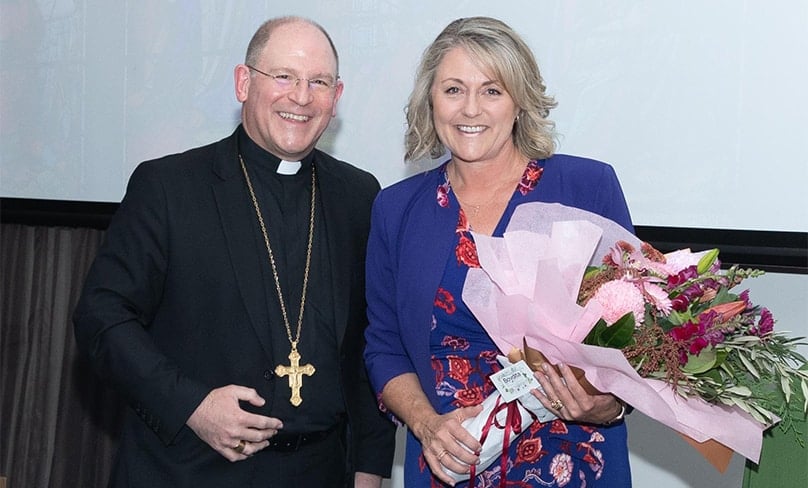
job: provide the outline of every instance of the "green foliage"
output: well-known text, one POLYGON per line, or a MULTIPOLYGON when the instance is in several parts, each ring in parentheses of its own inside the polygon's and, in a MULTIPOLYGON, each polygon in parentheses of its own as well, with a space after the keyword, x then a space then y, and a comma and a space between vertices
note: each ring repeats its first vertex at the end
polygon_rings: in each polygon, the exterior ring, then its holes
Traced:
POLYGON ((597 322, 584 341, 587 344, 618 349, 622 349, 632 343, 635 327, 635 320, 633 314, 630 312, 623 316, 610 326, 602 319, 597 322))

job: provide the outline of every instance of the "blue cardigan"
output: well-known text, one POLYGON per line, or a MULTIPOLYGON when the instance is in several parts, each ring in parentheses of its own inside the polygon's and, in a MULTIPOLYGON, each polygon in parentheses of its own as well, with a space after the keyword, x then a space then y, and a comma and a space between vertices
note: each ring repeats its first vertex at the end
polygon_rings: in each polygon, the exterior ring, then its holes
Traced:
MULTIPOLYGON (((458 215, 457 203, 452 199, 449 208, 441 207, 436 203, 436 190, 440 181, 440 167, 408 178, 385 189, 377 195, 373 207, 366 265, 367 294, 369 325, 365 333, 366 340, 365 359, 372 384, 378 395, 390 379, 405 373, 416 373, 424 391, 434 406, 438 404, 429 352, 429 340, 434 298, 447 260, 452 252, 458 215)), ((594 160, 565 155, 556 155, 538 163, 545 168, 537 187, 527 195, 533 201, 564 204, 602 215, 633 231, 628 209, 616 175, 611 166, 594 160)))

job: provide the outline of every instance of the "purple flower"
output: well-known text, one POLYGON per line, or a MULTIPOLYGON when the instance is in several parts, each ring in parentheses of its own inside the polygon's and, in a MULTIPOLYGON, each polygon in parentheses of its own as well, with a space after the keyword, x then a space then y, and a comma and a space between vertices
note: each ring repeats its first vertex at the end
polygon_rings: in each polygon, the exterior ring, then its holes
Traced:
POLYGON ((697 266, 689 266, 678 273, 674 275, 669 275, 667 282, 669 287, 673 288, 677 287, 691 279, 692 279, 698 276, 697 270, 697 266))
POLYGON ((749 297, 749 290, 747 289, 742 292, 741 292, 739 296, 739 300, 741 300, 745 302, 748 308, 751 305, 749 297))
POLYGON ((774 327, 774 321, 773 316, 769 310, 765 308, 762 308, 757 326, 749 329, 751 333, 760 337, 764 337, 772 332, 774 327))
POLYGON ((715 280, 711 278, 707 278, 709 279, 705 279, 702 283, 702 287, 703 289, 712 290, 717 290, 719 289, 721 285, 715 280))
POLYGON ((688 298, 691 301, 702 296, 704 293, 700 286, 697 284, 693 284, 683 291, 682 294, 688 298))
POLYGON ((704 339, 708 341, 710 345, 715 346, 723 342, 725 338, 725 335, 723 331, 716 329, 709 330, 703 335, 704 339))
POLYGON ((681 295, 676 297, 671 300, 671 305, 673 309, 679 312, 684 312, 688 308, 690 301, 685 295, 681 295))
POLYGON ((712 327, 716 320, 719 316, 719 314, 713 310, 709 310, 702 313, 698 315, 698 322, 706 329, 712 327))

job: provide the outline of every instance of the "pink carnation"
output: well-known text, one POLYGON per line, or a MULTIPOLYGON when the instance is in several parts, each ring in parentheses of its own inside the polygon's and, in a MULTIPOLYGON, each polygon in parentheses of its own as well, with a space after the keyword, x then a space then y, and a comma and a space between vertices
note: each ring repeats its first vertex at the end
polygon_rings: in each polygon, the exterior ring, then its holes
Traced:
POLYGON ((645 284, 645 292, 653 306, 662 313, 666 315, 670 313, 672 307, 672 303, 666 291, 657 285, 653 284, 645 284))
POLYGON ((645 307, 642 293, 633 283, 618 280, 607 282, 600 286, 592 298, 603 307, 603 312, 602 317, 607 324, 611 325, 627 313, 632 312, 637 324, 641 323, 644 318, 645 307))

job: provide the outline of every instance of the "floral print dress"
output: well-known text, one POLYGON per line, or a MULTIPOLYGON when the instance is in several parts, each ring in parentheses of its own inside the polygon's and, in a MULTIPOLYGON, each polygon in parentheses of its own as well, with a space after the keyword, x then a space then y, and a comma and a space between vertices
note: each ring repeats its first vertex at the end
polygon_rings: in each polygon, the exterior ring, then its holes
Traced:
MULTIPOLYGON (((435 374, 435 387, 440 403, 437 408, 441 414, 462 407, 477 405, 495 390, 489 375, 501 369, 496 360, 497 348, 462 300, 462 290, 468 268, 479 267, 476 249, 465 214, 461 208, 456 229, 455 251, 446 265, 441 284, 435 297, 430 336, 431 364, 435 374)), ((630 486, 627 470, 611 474, 605 453, 609 452, 608 429, 555 420, 547 423, 533 422, 509 447, 504 481, 500 462, 496 461, 484 471, 478 473, 473 483, 478 487, 549 487, 630 486)), ((495 232, 500 237, 513 211, 538 184, 543 169, 538 162, 531 160, 495 232)), ((445 486, 433 477, 422 455, 416 456, 417 462, 406 465, 408 480, 418 480, 417 486, 445 486)), ((440 172, 437 193, 437 204, 449 210, 449 201, 454 198, 445 170, 440 172)), ((615 449, 625 450, 625 433, 616 436, 615 449)), ((469 486, 471 482, 465 481, 455 486, 469 486)))

